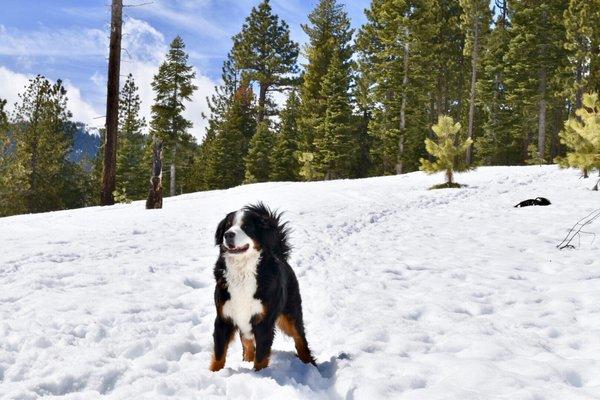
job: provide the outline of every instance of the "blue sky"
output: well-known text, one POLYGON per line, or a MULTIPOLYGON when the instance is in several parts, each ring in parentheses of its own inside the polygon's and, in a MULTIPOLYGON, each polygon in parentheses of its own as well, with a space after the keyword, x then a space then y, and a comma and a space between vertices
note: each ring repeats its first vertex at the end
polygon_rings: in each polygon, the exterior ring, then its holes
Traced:
MULTIPOLYGON (((51 79, 63 78, 69 91, 70 105, 76 119, 98 127, 104 122, 96 117, 104 115, 104 105, 109 13, 109 0, 3 0, 3 11, 0 17, 0 98, 8 98, 10 103, 16 101, 16 96, 29 77, 39 73, 51 79)), ((195 122, 194 135, 202 137, 204 124, 199 114, 206 109, 205 99, 219 79, 221 63, 231 46, 231 36, 239 31, 244 20, 258 0, 126 0, 124 4, 152 3, 137 7, 130 7, 125 10, 123 73, 133 73, 141 88, 144 115, 148 115, 152 94, 149 84, 171 39, 179 34, 183 37, 190 55, 190 61, 196 68, 199 90, 188 109, 187 116, 195 122)), ((274 11, 290 25, 293 39, 301 43, 307 40, 299 25, 306 22, 308 14, 314 7, 318 0, 271 0, 274 11)), ((342 0, 356 29, 365 21, 363 10, 369 5, 370 0, 342 0)))

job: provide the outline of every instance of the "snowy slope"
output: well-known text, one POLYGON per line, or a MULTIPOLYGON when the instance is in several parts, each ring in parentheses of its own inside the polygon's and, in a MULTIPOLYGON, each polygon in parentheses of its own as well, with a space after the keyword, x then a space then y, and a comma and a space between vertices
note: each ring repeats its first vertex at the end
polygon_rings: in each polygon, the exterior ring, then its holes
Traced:
MULTIPOLYGON (((166 199, 164 210, 145 211, 142 203, 0 219, 0 399, 64 398, 69 399, 206 399, 210 398, 303 399, 600 399, 600 240, 582 239, 579 249, 561 252, 554 248, 572 224, 600 204, 600 194, 587 190, 594 182, 579 180, 577 171, 545 167, 482 168, 457 178, 469 188, 431 191, 425 189, 443 178, 419 173, 361 180, 309 183, 269 183, 166 199), (212 245, 215 226, 226 213, 258 199, 284 211, 292 226, 294 250, 291 262, 300 280, 308 338, 320 367, 302 365, 294 356, 292 341, 278 335, 270 368, 257 373, 242 360, 238 341, 230 349, 226 368, 218 373, 208 372, 214 311, 212 267, 219 250, 212 245), (547 196, 554 204, 548 207, 511 208, 517 201, 536 196, 547 196)), ((600 233, 600 222, 588 229, 600 233)))

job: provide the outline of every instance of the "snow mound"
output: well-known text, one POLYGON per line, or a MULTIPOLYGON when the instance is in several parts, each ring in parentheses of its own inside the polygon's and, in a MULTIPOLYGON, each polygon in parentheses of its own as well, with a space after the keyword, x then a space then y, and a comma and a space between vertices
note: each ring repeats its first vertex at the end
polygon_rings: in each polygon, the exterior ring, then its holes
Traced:
MULTIPOLYGON (((64 399, 384 399, 600 399, 600 241, 584 235, 575 250, 558 251, 555 246, 577 220, 599 206, 599 193, 587 190, 593 183, 578 179, 578 171, 537 167, 491 167, 456 176, 465 189, 426 190, 443 178, 420 173, 360 180, 305 183, 268 183, 165 199, 164 210, 146 211, 141 203, 0 219, 0 399, 37 399, 45 396, 64 399), (318 368, 302 364, 294 355, 292 341, 278 334, 270 367, 257 373, 244 361, 238 340, 231 346, 225 370, 209 373, 214 315, 212 267, 219 251, 212 244, 216 225, 226 212, 259 200, 281 210, 292 228, 292 264, 300 281, 308 339, 318 361, 318 368), (550 198, 552 206, 514 209, 514 203, 538 196, 550 198)), ((600 223, 587 229, 600 233, 600 223)))

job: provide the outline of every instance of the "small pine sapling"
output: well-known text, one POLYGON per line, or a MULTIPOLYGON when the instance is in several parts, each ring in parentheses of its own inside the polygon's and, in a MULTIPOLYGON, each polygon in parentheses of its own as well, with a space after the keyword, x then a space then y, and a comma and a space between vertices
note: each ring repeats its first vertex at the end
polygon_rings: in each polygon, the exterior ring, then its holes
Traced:
MULTIPOLYGON (((560 132, 559 136, 561 141, 568 149, 567 154, 563 157, 557 157, 555 161, 563 168, 573 167, 581 169, 583 177, 587 178, 590 171, 595 168, 600 168, 600 104, 597 93, 590 93, 583 96, 583 107, 576 111, 576 117, 569 118, 565 123, 564 130, 560 132)), ((597 190, 597 184, 594 190, 597 190)))
POLYGON ((468 138, 464 140, 460 137, 459 132, 461 128, 460 123, 455 123, 451 117, 447 116, 439 116, 438 123, 432 126, 432 130, 436 137, 435 141, 428 138, 425 141, 426 149, 431 156, 435 158, 434 162, 421 158, 420 161, 421 165, 419 169, 429 174, 440 172, 445 172, 446 180, 445 184, 434 186, 430 189, 462 187, 453 181, 454 173, 472 169, 472 167, 464 163, 465 155, 467 150, 472 143, 472 139, 468 138))

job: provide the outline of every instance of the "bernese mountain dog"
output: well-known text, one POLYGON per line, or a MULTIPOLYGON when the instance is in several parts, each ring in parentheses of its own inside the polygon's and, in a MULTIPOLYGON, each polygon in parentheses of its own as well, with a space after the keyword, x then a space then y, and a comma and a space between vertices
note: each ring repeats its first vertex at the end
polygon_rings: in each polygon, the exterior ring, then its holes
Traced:
POLYGON ((243 348, 243 361, 254 362, 254 370, 260 370, 268 366, 276 326, 284 333, 293 338, 298 357, 305 363, 315 364, 305 336, 299 286, 296 276, 288 263, 290 248, 288 241, 288 228, 280 220, 281 214, 272 211, 261 202, 230 213, 219 223, 215 236, 216 245, 220 245, 220 253, 214 269, 216 284, 214 295, 217 316, 214 325, 214 351, 210 367, 211 372, 224 368, 228 346, 238 330, 243 348))

